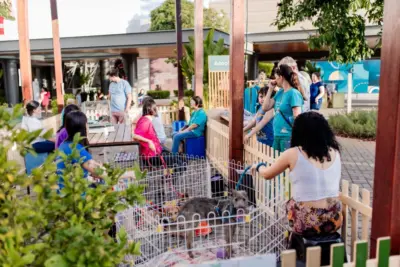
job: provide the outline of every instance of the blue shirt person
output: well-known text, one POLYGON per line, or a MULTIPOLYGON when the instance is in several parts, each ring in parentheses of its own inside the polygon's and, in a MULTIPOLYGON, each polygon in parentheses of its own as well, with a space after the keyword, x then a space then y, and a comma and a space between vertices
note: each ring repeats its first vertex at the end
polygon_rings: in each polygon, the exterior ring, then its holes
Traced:
POLYGON ((112 123, 115 124, 121 124, 125 122, 125 114, 129 112, 131 106, 132 98, 132 88, 126 80, 119 78, 117 69, 112 71, 108 73, 110 82, 109 89, 110 107, 111 105, 112 123))
POLYGON ((191 104, 195 111, 192 113, 191 118, 188 125, 186 126, 178 133, 173 137, 172 153, 179 153, 179 146, 182 141, 188 138, 193 138, 203 136, 205 128, 207 121, 207 117, 206 113, 203 109, 203 103, 201 98, 197 96, 194 96, 191 101, 191 104))
POLYGON ((321 81, 321 77, 320 73, 317 72, 312 74, 312 80, 313 82, 310 87, 310 106, 311 110, 319 110, 321 106, 323 97, 325 92, 325 89, 321 81))

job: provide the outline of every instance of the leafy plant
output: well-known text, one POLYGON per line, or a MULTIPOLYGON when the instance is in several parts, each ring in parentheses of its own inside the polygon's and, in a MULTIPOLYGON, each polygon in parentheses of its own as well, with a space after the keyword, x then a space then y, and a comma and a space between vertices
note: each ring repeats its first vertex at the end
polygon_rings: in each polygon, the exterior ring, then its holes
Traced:
MULTIPOLYGON (((51 130, 41 136, 41 131, 29 132, 16 128, 16 119, 22 115, 23 111, 20 104, 10 112, 0 106, 0 132, 4 133, 0 145, 0 265, 5 267, 30 266, 60 267, 67 266, 115 266, 123 261, 127 254, 136 255, 140 254, 140 243, 129 243, 126 232, 123 228, 117 233, 118 244, 113 237, 107 234, 113 223, 116 214, 130 205, 143 202, 143 186, 137 185, 132 185, 125 191, 120 192, 112 190, 112 185, 116 184, 124 171, 106 166, 105 171, 97 170, 98 173, 103 173, 105 184, 90 189, 88 180, 84 178, 84 174, 79 162, 79 153, 75 146, 80 139, 79 135, 75 136, 72 147, 72 154, 68 156, 59 152, 49 155, 42 166, 33 170, 30 176, 26 175, 20 163, 11 159, 7 160, 7 154, 12 150, 18 151, 23 157, 28 151, 32 153, 31 145, 32 141, 39 137, 48 138, 52 136, 51 130), (64 160, 66 167, 62 174, 64 187, 59 195, 57 191, 59 178, 55 161, 57 157, 64 160), (34 196, 26 195, 21 197, 21 191, 28 186, 34 191, 34 196)), ((145 175, 137 167, 135 171, 136 179, 140 179, 145 175)))
POLYGON ((312 63, 312 62, 307 60, 305 64, 305 67, 302 69, 306 72, 311 76, 313 73, 321 73, 321 68, 318 68, 316 65, 316 63, 312 63))
MULTIPOLYGON (((190 98, 194 96, 194 91, 192 90, 184 90, 184 95, 185 97, 189 97, 190 98)), ((178 96, 178 90, 174 90, 174 95, 177 96, 178 96)))
POLYGON ((1 0, 0 3, 0 17, 4 17, 6 19, 12 21, 16 19, 12 16, 12 1, 10 0, 1 0))
POLYGON ((91 78, 91 77, 90 73, 80 73, 79 80, 81 86, 83 87, 87 86, 91 78))
MULTIPOLYGON (((327 1, 323 0, 303 0, 299 1, 289 0, 280 0, 277 17, 273 24, 280 30, 284 29, 304 21, 311 21, 313 27, 316 28, 316 34, 309 37, 309 45, 311 50, 316 49, 329 48, 329 60, 341 63, 349 63, 356 62, 372 56, 373 50, 369 48, 366 38, 365 33, 366 24, 369 23, 382 26, 383 20, 383 0, 331 0, 327 1)), ((380 41, 376 47, 379 47, 380 41)))
POLYGON ((52 113, 53 115, 58 114, 58 107, 57 100, 51 100, 51 107, 52 113))
MULTIPOLYGON (((150 12, 151 22, 150 31, 173 30, 175 29, 176 20, 175 17, 176 11, 175 4, 175 0, 165 0, 160 6, 150 12)), ((229 19, 226 15, 224 11, 217 11, 211 8, 204 8, 203 12, 204 28, 215 28, 221 30, 225 32, 229 32, 229 19)), ((182 27, 183 29, 194 28, 194 4, 187 0, 181 0, 181 13, 182 27)))
POLYGON ((168 99, 170 96, 170 91, 162 90, 149 90, 148 92, 147 90, 147 95, 153 98, 154 99, 168 99))
POLYGON ((73 94, 64 94, 64 102, 66 106, 67 104, 68 99, 75 99, 75 95, 73 94))
POLYGON ((347 137, 351 137, 365 139, 375 139, 376 135, 377 115, 377 110, 371 111, 354 111, 349 114, 337 114, 329 117, 328 121, 330 125, 336 134, 342 135, 347 137))
POLYGON ((258 68, 260 71, 264 71, 266 75, 266 77, 270 77, 271 74, 274 67, 274 64, 273 63, 265 62, 259 62, 258 64, 258 68))

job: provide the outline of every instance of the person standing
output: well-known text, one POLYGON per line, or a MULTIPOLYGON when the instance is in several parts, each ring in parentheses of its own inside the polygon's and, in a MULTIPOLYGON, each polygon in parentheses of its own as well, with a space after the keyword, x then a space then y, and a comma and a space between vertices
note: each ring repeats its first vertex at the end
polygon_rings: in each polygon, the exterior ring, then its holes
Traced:
POLYGON ((50 103, 50 92, 48 92, 47 88, 44 88, 43 86, 40 96, 42 109, 43 107, 45 110, 45 114, 47 117, 48 111, 48 107, 50 103))
POLYGON ((320 73, 316 72, 312 74, 312 80, 313 82, 310 87, 310 97, 311 107, 310 105, 311 110, 320 110, 320 109, 325 91, 325 89, 321 81, 321 77, 320 73))
POLYGON ((129 111, 131 106, 132 98, 132 88, 126 80, 122 79, 118 76, 118 70, 111 70, 108 74, 110 82, 109 91, 109 97, 111 105, 112 124, 121 124, 125 122, 125 116, 129 111))
POLYGON ((301 88, 298 88, 301 93, 304 97, 304 103, 302 111, 306 112, 310 110, 310 82, 306 80, 308 79, 302 75, 298 68, 297 62, 291 57, 285 57, 278 63, 278 67, 281 65, 287 65, 297 74, 300 84, 301 88), (303 90, 305 91, 301 92, 303 90))

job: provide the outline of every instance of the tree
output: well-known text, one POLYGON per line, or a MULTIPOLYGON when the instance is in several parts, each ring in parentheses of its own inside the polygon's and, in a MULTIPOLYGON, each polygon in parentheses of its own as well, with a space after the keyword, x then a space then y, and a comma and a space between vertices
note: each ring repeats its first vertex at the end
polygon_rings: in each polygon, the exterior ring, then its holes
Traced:
MULTIPOLYGON (((175 29, 175 0, 166 0, 157 8, 151 11, 151 22, 150 31, 173 30, 175 29)), ((227 32, 229 31, 229 21, 225 13, 221 10, 219 12, 211 8, 204 8, 204 27, 209 28, 213 28, 227 32)), ((185 29, 190 28, 194 28, 194 4, 186 0, 181 0, 181 4, 182 28, 185 29)))
MULTIPOLYGON (((79 162, 79 152, 75 148, 70 156, 60 153, 51 154, 42 166, 33 170, 30 176, 26 175, 19 163, 14 160, 7 160, 7 155, 12 151, 18 151, 22 155, 31 150, 31 142, 41 135, 39 131, 29 133, 25 130, 16 128, 17 120, 23 113, 21 106, 17 106, 11 113, 5 107, 0 107, 0 132, 2 141, 0 145, 0 266, 8 267, 31 266, 59 267, 72 266, 115 266, 124 261, 126 254, 138 255, 140 251, 140 243, 129 243, 126 231, 122 229, 117 233, 118 243, 114 238, 107 234, 113 224, 116 213, 135 203, 143 203, 143 186, 138 184, 132 185, 125 191, 113 191, 112 186, 117 183, 123 171, 106 166, 104 177, 106 183, 95 188, 89 188, 89 182, 83 178, 83 172, 79 162), (62 175, 65 188, 57 195, 59 177, 56 173, 56 165, 55 160, 57 156, 62 157, 67 165, 62 175), (29 195, 21 196, 21 191, 28 186, 32 187, 35 197, 29 195), (79 163, 72 164, 73 158, 79 163)), ((138 180, 145 175, 136 168, 135 175, 138 180)), ((41 137, 48 138, 53 134, 49 131, 41 137)), ((74 139, 75 144, 81 139, 77 134, 74 139)))
MULTIPOLYGON (((317 31, 315 35, 309 37, 309 44, 311 49, 316 49, 329 48, 329 60, 344 63, 351 63, 371 57, 373 50, 369 48, 365 35, 365 30, 367 22, 377 25, 382 26, 383 20, 383 0, 299 0, 280 0, 277 18, 273 24, 281 30, 294 25, 299 22, 310 21, 317 31)), ((380 42, 378 42, 376 47, 380 47, 380 42)))
POLYGON ((11 15, 12 11, 12 4, 11 0, 0 0, 0 17, 3 17, 8 20, 15 20, 15 18, 11 15))

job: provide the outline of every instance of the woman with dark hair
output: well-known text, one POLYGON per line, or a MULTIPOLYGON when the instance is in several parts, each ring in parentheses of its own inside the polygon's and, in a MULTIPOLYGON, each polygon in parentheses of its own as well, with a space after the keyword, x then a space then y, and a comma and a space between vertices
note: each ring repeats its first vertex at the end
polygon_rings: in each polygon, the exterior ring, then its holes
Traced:
MULTIPOLYGON (((44 130, 41 119, 39 120, 41 113, 40 104, 34 100, 27 103, 25 107, 26 107, 26 116, 23 116, 21 124, 21 128, 27 130, 28 132, 32 132, 40 130, 44 130)), ((32 146, 34 150, 38 153, 48 153, 53 152, 55 148, 55 144, 53 140, 45 140, 42 138, 38 138, 32 142, 32 146)))
POLYGON ((66 124, 66 116, 71 112, 80 110, 78 106, 74 104, 70 104, 64 108, 63 113, 61 118, 62 122, 61 126, 57 132, 56 137, 56 141, 55 145, 56 149, 60 146, 62 142, 63 142, 68 138, 68 134, 65 126, 66 124))
POLYGON ((156 156, 162 154, 162 147, 158 138, 155 130, 153 126, 153 121, 157 116, 157 109, 156 104, 154 100, 149 98, 144 101, 142 111, 142 115, 136 124, 136 127, 134 131, 133 138, 139 141, 140 147, 140 154, 148 158, 156 156))
POLYGON ((286 207, 288 219, 294 233, 307 237, 315 235, 322 235, 336 232, 341 226, 343 218, 342 213, 342 207, 339 197, 339 189, 341 177, 341 166, 340 147, 331 128, 325 118, 321 114, 311 111, 299 115, 294 122, 291 143, 291 148, 282 153, 278 159, 269 168, 264 164, 253 166, 253 173, 258 172, 260 176, 266 179, 272 179, 289 168, 290 172, 292 198, 287 202, 286 207))
POLYGON ((266 112, 274 108, 275 112, 275 116, 273 125, 274 129, 274 139, 273 148, 278 151, 281 152, 285 151, 289 146, 292 132, 292 125, 295 118, 301 114, 304 101, 306 98, 304 90, 300 84, 298 75, 287 65, 280 65, 275 71, 275 80, 270 82, 269 88, 262 110, 266 112), (277 85, 280 89, 272 99, 271 95, 277 85))
MULTIPOLYGON (((102 178, 97 175, 95 170, 99 167, 102 167, 102 165, 93 160, 92 156, 87 149, 89 144, 87 138, 87 120, 86 116, 83 112, 79 111, 70 111, 65 117, 65 125, 64 125, 68 135, 68 138, 59 146, 59 150, 68 156, 72 154, 72 150, 73 140, 76 134, 80 133, 81 141, 77 144, 76 148, 79 152, 79 158, 74 159, 72 162, 74 164, 81 164, 81 167, 84 173, 84 177, 87 178, 89 175, 96 178, 102 178)), ((61 157, 57 157, 57 173, 61 176, 64 169, 65 169, 65 165, 61 157)), ((61 190, 63 187, 63 180, 64 179, 60 178, 59 187, 61 190)))
POLYGON ((310 87, 310 102, 311 104, 310 109, 313 110, 319 110, 322 104, 322 100, 325 92, 325 89, 321 81, 321 74, 317 72, 316 72, 312 74, 312 83, 310 87))
POLYGON ((203 103, 202 99, 198 96, 194 96, 191 100, 191 105, 194 110, 192 114, 188 125, 186 126, 178 133, 173 137, 172 153, 179 153, 179 146, 182 141, 188 138, 193 138, 203 136, 207 120, 207 116, 205 111, 203 109, 203 103))

